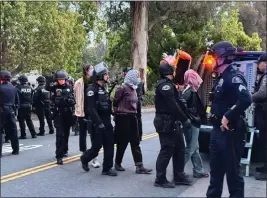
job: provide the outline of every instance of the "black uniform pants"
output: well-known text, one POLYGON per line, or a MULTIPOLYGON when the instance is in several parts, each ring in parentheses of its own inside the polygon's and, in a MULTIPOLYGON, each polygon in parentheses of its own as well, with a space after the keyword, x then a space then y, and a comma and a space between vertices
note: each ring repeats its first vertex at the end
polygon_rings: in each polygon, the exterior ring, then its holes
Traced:
POLYGON ((79 148, 81 152, 85 152, 87 149, 87 141, 86 143, 87 135, 87 122, 86 122, 84 117, 78 117, 79 129, 79 148))
POLYGON ((224 175, 226 174, 227 181, 230 197, 240 198, 244 198, 244 182, 243 178, 240 174, 240 162, 243 152, 245 143, 244 132, 246 129, 242 128, 238 128, 233 131, 221 131, 220 126, 214 126, 211 133, 210 148, 210 184, 207 191, 207 197, 215 198, 220 198, 222 194, 224 175))
POLYGON ((183 134, 181 128, 179 131, 175 132, 165 132, 159 133, 159 138, 161 147, 160 152, 157 158, 156 165, 156 169, 157 173, 156 174, 157 182, 162 183, 163 183, 167 180, 166 175, 166 170, 168 166, 170 160, 172 157, 173 165, 173 170, 174 179, 179 176, 177 175, 184 172, 185 150, 185 144, 183 134))
MULTIPOLYGON (((3 108, 3 109, 0 114, 0 131, 2 131, 4 127, 5 131, 5 133, 7 133, 11 141, 11 146, 14 152, 18 152, 19 150, 19 144, 17 127, 16 122, 15 114, 13 109, 11 108, 3 108)), ((1 138, 0 143, 0 154, 2 154, 2 135, 1 133, 0 138, 1 138)))
POLYGON ((83 159, 85 163, 88 163, 93 159, 98 156, 100 150, 103 145, 104 151, 103 170, 103 172, 106 172, 110 170, 113 166, 114 146, 114 140, 113 127, 111 123, 111 119, 110 116, 108 117, 101 117, 101 119, 106 128, 106 130, 101 130, 103 129, 96 128, 91 135, 92 135, 92 139, 93 139, 91 148, 85 151, 85 152, 82 156, 83 159))
POLYGON ((256 111, 255 119, 256 123, 256 127, 259 131, 259 137, 261 149, 263 156, 262 154, 265 170, 266 173, 267 171, 267 138, 267 130, 266 117, 267 119, 266 112, 262 109, 258 109, 260 110, 256 111))
POLYGON ((140 146, 140 138, 138 130, 138 125, 136 116, 135 114, 129 115, 116 115, 115 124, 115 136, 117 144, 116 156, 115 160, 116 164, 121 165, 124 154, 128 144, 129 142, 131 146, 132 155, 136 166, 144 164, 143 163, 142 154, 140 146))
POLYGON ((19 108, 18 113, 18 119, 21 132, 21 136, 24 137, 26 136, 26 131, 25 120, 26 122, 26 123, 32 136, 36 134, 33 123, 31 119, 31 108, 29 107, 22 107, 24 108, 19 108))
POLYGON ((142 115, 141 111, 142 105, 142 101, 139 100, 137 104, 137 114, 138 128, 140 139, 141 142, 142 140, 143 131, 142 122, 142 115))
POLYGON ((40 125, 39 130, 40 133, 43 134, 45 133, 45 117, 47 122, 49 128, 49 132, 52 133, 54 133, 54 129, 51 117, 51 110, 48 106, 47 108, 42 107, 38 107, 36 110, 36 113, 39 120, 40 125))
POLYGON ((54 123, 56 130, 56 158, 63 158, 66 152, 67 153, 68 151, 68 142, 70 133, 70 129, 72 125, 73 121, 72 113, 71 111, 67 111, 61 113, 56 116, 54 123))

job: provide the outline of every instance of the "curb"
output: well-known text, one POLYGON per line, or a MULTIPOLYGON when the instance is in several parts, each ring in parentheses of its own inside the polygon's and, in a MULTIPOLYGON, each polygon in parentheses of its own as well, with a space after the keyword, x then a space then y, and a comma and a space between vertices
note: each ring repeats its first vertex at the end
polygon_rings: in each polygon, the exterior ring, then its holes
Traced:
POLYGON ((141 109, 142 114, 143 113, 146 113, 155 112, 155 108, 145 108, 141 109))

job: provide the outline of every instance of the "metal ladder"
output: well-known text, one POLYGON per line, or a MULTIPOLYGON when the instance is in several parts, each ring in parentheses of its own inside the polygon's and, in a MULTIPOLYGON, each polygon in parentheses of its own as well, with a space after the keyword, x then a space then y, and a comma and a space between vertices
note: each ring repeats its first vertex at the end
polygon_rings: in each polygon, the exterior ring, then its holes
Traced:
POLYGON ((250 127, 249 130, 250 134, 250 138, 249 142, 248 142, 245 144, 245 148, 249 149, 248 150, 247 158, 242 158, 241 160, 241 164, 245 165, 246 166, 246 170, 245 175, 247 178, 249 175, 250 164, 252 151, 253 142, 255 133, 258 133, 258 129, 257 131, 254 127, 250 127))
MULTIPOLYGON (((245 174, 248 178, 249 174, 250 164, 252 151, 253 143, 255 133, 259 133, 258 132, 254 126, 254 104, 252 104, 246 111, 246 118, 248 122, 250 137, 249 142, 246 142, 245 147, 246 148, 248 149, 248 153, 246 158, 242 158, 240 163, 246 166, 246 170, 245 174)), ((247 82, 247 86, 251 94, 252 92, 253 94, 256 79, 257 73, 257 68, 254 62, 252 61, 246 61, 244 62, 236 62, 238 66, 238 64, 240 64, 239 67, 240 70, 244 72, 244 76, 247 82)))

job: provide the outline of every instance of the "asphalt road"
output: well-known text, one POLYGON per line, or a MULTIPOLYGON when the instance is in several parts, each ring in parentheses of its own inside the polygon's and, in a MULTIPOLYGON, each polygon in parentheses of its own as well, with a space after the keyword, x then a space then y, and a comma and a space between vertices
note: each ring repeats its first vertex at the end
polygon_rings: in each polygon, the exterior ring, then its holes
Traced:
MULTIPOLYGON (((177 197, 181 195, 185 195, 190 196, 190 189, 193 187, 185 186, 178 186, 174 189, 167 189, 157 188, 152 185, 155 179, 155 163, 159 150, 159 144, 158 137, 155 131, 153 124, 154 113, 144 113, 143 117, 144 139, 141 143, 141 147, 143 154, 143 160, 146 167, 154 169, 153 173, 149 175, 139 175, 135 174, 135 168, 132 156, 130 151, 130 147, 127 148, 122 165, 126 168, 126 172, 119 172, 117 177, 101 176, 101 168, 96 169, 92 168, 88 173, 83 171, 79 158, 80 154, 79 149, 78 137, 71 133, 69 144, 69 157, 64 158, 64 165, 60 166, 55 163, 55 135, 48 135, 32 140, 28 132, 28 139, 24 140, 20 140, 21 150, 18 156, 9 155, 12 151, 8 148, 10 144, 4 144, 3 153, 4 157, 1 160, 1 197, 177 197)), ((198 184, 201 188, 202 193, 205 191, 210 179, 194 179, 194 183, 202 182, 205 186, 198 184)), ((168 168, 167 177, 172 181, 172 164, 170 163, 168 168)), ((192 178, 192 166, 189 162, 185 170, 192 178)), ((207 156, 203 154, 204 167, 208 170, 207 156)), ((98 160, 102 163, 103 155, 101 152, 98 160)), ((88 147, 90 147, 90 137, 87 135, 88 141, 88 147)), ((39 125, 35 122, 36 127, 39 125)))

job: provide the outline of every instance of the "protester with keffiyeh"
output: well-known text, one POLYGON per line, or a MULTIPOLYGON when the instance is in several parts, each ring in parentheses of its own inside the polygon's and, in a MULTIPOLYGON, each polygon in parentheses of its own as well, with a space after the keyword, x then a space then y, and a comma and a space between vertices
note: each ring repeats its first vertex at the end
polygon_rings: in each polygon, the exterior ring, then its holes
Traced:
POLYGON ((137 102, 138 100, 136 90, 138 85, 141 81, 139 71, 134 69, 128 71, 125 77, 124 82, 121 87, 119 87, 116 91, 113 103, 115 118, 115 136, 117 144, 117 148, 115 162, 115 169, 118 171, 126 171, 121 165, 124 154, 128 144, 130 142, 132 154, 134 159, 137 174, 146 174, 150 173, 153 169, 146 169, 143 165, 143 159, 141 149, 139 145, 140 143, 140 138, 138 130, 137 116, 137 102))
POLYGON ((189 161, 190 157, 193 164, 193 175, 195 178, 199 178, 208 177, 209 175, 204 171, 201 157, 199 153, 199 142, 198 144, 199 131, 201 124, 201 116, 204 114, 205 117, 205 112, 199 97, 197 93, 197 91, 203 81, 199 75, 194 71, 194 70, 190 69, 185 72, 184 78, 185 82, 185 89, 183 92, 183 97, 187 102, 187 111, 186 113, 190 120, 191 120, 192 126, 189 128, 184 129, 184 133, 187 145, 185 149, 185 164, 189 161))

